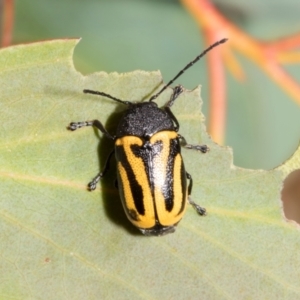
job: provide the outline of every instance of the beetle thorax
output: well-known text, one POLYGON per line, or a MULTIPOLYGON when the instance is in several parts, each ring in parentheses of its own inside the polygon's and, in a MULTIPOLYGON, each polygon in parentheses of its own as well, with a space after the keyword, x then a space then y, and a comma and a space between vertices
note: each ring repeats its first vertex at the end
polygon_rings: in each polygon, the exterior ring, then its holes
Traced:
POLYGON ((144 102, 130 105, 129 108, 125 112, 120 121, 118 126, 116 136, 118 137, 129 136, 150 137, 157 132, 165 130, 175 130, 174 124, 172 120, 168 114, 163 110, 157 107, 156 103, 152 102, 144 102))

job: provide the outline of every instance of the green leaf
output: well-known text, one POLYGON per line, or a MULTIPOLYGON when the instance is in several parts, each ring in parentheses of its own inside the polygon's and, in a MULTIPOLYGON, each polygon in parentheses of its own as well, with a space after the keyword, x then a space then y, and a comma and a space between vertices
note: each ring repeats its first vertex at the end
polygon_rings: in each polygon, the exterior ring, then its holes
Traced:
MULTIPOLYGON (((115 173, 113 164, 109 173, 95 192, 86 191, 86 183, 103 167, 106 157, 114 145, 91 127, 72 132, 65 129, 70 122, 97 119, 101 120, 109 131, 113 133, 121 113, 125 108, 108 99, 81 93, 84 88, 99 90, 127 100, 139 101, 146 98, 163 84, 159 72, 148 73, 141 71, 123 74, 101 72, 84 77, 74 69, 72 61, 73 50, 77 40, 60 40, 13 47, 1 50, 0 55, 1 108, 0 167, 1 184, 0 211, 1 256, 0 265, 0 299, 7 299, 298 299, 300 294, 299 281, 299 233, 295 226, 285 221, 281 208, 280 195, 283 180, 291 171, 299 168, 300 162, 298 153, 285 165, 270 171, 241 169, 233 166, 231 149, 213 144, 205 131, 201 110, 200 90, 187 91, 179 97, 172 109, 181 124, 180 132, 191 144, 207 143, 212 151, 204 155, 195 151, 182 149, 186 167, 194 179, 193 200, 207 208, 207 217, 200 217, 190 206, 175 233, 161 237, 144 237, 133 227, 126 218, 114 184, 115 173)), ((166 103, 171 93, 170 89, 158 98, 159 105, 166 103)))

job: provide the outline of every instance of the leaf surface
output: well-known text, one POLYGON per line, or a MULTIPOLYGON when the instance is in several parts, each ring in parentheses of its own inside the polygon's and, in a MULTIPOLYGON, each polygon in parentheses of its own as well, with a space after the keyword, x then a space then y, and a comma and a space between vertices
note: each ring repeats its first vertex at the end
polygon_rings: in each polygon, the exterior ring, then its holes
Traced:
MULTIPOLYGON (((186 168, 194 178, 193 200, 207 208, 208 215, 200 218, 190 206, 175 233, 161 237, 144 237, 126 219, 117 191, 114 187, 115 164, 95 192, 87 192, 86 185, 105 163, 106 157, 113 147, 113 143, 91 128, 83 128, 72 133, 65 128, 72 121, 99 119, 113 135, 123 107, 108 99, 81 93, 84 88, 99 90, 125 100, 139 101, 144 100, 162 85, 161 75, 157 72, 148 73, 141 71, 123 74, 98 72, 84 77, 73 68, 72 55, 77 40, 58 40, 8 48, 0 51, 1 120, 0 143, 0 170, 1 182, 0 211, 1 258, 0 263, 0 298, 8 299, 296 299, 300 297, 299 248, 300 244, 299 233, 294 225, 285 221, 281 207, 280 195, 283 179, 300 165, 299 151, 285 164, 271 171, 242 169, 233 166, 231 149, 214 144, 205 131, 201 109, 200 88, 186 92, 177 99, 172 109, 181 124, 180 133, 192 144, 207 143, 211 150, 205 155, 192 150, 182 149, 186 168)), ((157 99, 160 106, 166 103, 171 93, 170 88, 157 99)))

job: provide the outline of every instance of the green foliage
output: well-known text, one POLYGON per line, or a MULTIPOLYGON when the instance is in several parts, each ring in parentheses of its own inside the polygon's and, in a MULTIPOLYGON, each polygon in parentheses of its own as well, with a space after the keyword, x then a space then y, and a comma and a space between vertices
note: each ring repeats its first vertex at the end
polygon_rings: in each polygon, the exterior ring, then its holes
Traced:
MULTIPOLYGON (((205 155, 191 150, 183 150, 186 168, 194 177, 193 199, 208 209, 207 217, 200 217, 189 207, 175 233, 162 237, 144 237, 127 221, 113 183, 115 176, 114 167, 95 192, 87 192, 85 184, 98 172, 113 144, 89 127, 71 133, 65 127, 72 121, 88 120, 98 118, 113 133, 120 111, 125 108, 108 99, 82 94, 84 88, 100 90, 123 99, 140 101, 156 90, 163 81, 158 72, 148 73, 140 71, 124 74, 97 73, 84 77, 73 68, 72 55, 76 40, 61 40, 3 49, 0 54, 1 118, 0 143, 0 170, 1 182, 0 211, 0 271, 0 299, 291 299, 299 299, 299 232, 291 225, 285 222, 282 216, 280 200, 282 181, 289 172, 299 167, 299 153, 295 155, 285 167, 270 171, 241 169, 232 165, 232 154, 230 149, 216 145, 211 141, 204 128, 199 89, 185 92, 176 102, 173 110, 181 125, 180 133, 192 144, 207 143, 212 151, 205 155)), ((158 100, 161 106, 167 101, 171 91, 167 90, 158 100)))

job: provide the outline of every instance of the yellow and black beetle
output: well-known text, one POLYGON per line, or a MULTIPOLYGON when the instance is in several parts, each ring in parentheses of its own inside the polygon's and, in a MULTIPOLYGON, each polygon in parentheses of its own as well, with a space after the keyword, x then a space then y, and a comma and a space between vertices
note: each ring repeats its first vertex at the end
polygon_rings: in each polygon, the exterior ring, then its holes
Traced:
POLYGON ((108 170, 111 157, 115 153, 117 164, 117 175, 118 187, 123 206, 128 219, 144 234, 158 236, 174 232, 176 226, 183 216, 187 201, 193 206, 200 215, 205 215, 206 210, 191 200, 190 196, 192 189, 192 176, 186 172, 182 158, 180 141, 186 148, 193 149, 206 153, 209 148, 205 145, 193 145, 187 144, 184 138, 178 134, 179 124, 170 108, 183 90, 180 85, 175 87, 169 101, 163 109, 158 108, 154 100, 182 74, 210 50, 228 39, 222 39, 205 50, 184 68, 167 84, 156 94, 151 97, 148 102, 135 103, 121 100, 103 92, 85 89, 84 93, 94 94, 106 97, 128 106, 119 122, 115 136, 111 135, 98 120, 70 123, 68 128, 73 131, 84 126, 93 126, 100 130, 103 134, 115 142, 115 147, 109 155, 103 170, 88 184, 89 190, 94 190, 97 184, 108 170), (189 179, 189 185, 186 184, 189 179))

